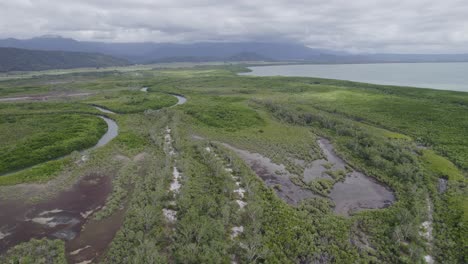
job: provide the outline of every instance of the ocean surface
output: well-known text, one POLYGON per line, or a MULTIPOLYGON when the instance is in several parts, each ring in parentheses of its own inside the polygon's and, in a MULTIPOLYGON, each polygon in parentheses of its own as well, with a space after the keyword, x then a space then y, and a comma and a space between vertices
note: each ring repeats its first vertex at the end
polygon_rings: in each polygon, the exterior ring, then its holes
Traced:
POLYGON ((284 65, 268 66, 248 67, 253 71, 243 75, 264 76, 291 76, 314 77, 344 80, 369 83, 427 88, 468 92, 468 63, 383 63, 379 64, 344 64, 322 65, 317 64, 311 65, 284 65))

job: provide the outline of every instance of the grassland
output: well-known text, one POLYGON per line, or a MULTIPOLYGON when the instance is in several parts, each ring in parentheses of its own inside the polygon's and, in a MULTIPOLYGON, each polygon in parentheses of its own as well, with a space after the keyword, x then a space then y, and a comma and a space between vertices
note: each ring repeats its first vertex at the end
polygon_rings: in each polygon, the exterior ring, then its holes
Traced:
POLYGON ((117 113, 131 113, 142 112, 149 109, 156 110, 176 104, 177 100, 175 97, 168 94, 137 91, 119 91, 121 92, 106 93, 93 96, 87 100, 86 103, 102 107, 117 113))
MULTIPOLYGON (((204 67, 188 69, 140 69, 134 72, 102 73, 77 73, 0 82, 0 94, 4 96, 51 93, 59 91, 58 81, 70 92, 91 92, 90 96, 79 98, 62 98, 46 102, 20 103, 0 103, 0 112, 6 121, 13 117, 22 122, 15 126, 5 126, 0 147, 14 145, 48 132, 67 131, 65 141, 75 138, 67 129, 90 133, 98 124, 85 123, 97 112, 89 104, 99 105, 119 113, 115 118, 121 129, 119 136, 96 157, 89 161, 98 172, 112 169, 99 169, 103 162, 123 156, 132 157, 144 152, 145 160, 136 162, 129 158, 111 162, 112 166, 122 163, 125 168, 115 173, 114 190, 108 201, 108 207, 98 214, 98 218, 106 218, 122 207, 126 208, 126 219, 101 261, 109 263, 149 262, 172 263, 228 263, 234 259, 241 263, 421 263, 428 253, 439 263, 464 263, 468 262, 467 243, 468 210, 467 197, 468 142, 465 137, 468 127, 468 95, 462 93, 373 85, 313 78, 249 77, 235 75, 246 69, 236 66, 204 67), (287 168, 293 174, 301 174, 304 167, 295 161, 311 162, 323 156, 315 141, 320 136, 331 140, 338 154, 354 168, 374 177, 394 190, 398 202, 385 209, 363 211, 346 218, 332 213, 333 204, 324 192, 323 196, 304 201, 296 207, 286 204, 233 152, 223 147, 222 142, 260 154, 287 168), (229 165, 246 191, 246 207, 242 209, 236 203, 235 182, 226 170, 229 165), (175 166, 183 173, 180 192, 176 195, 169 191, 175 166), (420 235, 421 223, 433 217, 433 240, 427 241, 420 235), (166 152, 165 130, 170 127, 175 155, 166 152), (188 100, 187 104, 166 109, 177 101, 167 93, 183 94, 188 100), (177 211, 177 222, 169 223, 162 212, 166 208, 177 211), (231 228, 243 226, 243 233, 231 240, 231 228), (437 190, 440 178, 447 180, 447 188, 444 193, 437 190), (142 93, 138 88, 150 87, 149 93, 142 93), (53 123, 40 129, 39 124, 53 123), (143 111, 147 109, 162 109, 158 111, 143 111), (195 140, 194 135, 204 139, 195 140)), ((43 181, 61 177, 67 164, 55 164, 53 172, 41 180, 41 172, 24 170, 22 177, 32 181, 43 181)), ((42 149, 28 143, 30 154, 42 149)), ((9 259, 18 258, 18 251, 12 250, 9 259)), ((25 152, 19 152, 16 161, 26 157, 25 152)), ((19 183, 15 176, 4 181, 19 183)), ((26 246, 37 247, 34 241, 26 246)))

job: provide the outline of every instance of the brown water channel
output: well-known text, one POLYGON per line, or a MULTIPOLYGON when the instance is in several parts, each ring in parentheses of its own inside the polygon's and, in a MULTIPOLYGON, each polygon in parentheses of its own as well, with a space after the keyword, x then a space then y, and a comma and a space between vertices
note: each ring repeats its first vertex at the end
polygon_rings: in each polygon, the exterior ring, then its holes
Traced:
POLYGON ((17 244, 28 241, 32 238, 56 238, 64 240, 68 242, 73 241, 80 233, 83 225, 93 212, 97 210, 103 206, 109 193, 112 189, 111 182, 111 177, 105 175, 91 174, 84 177, 70 189, 61 193, 54 198, 34 205, 26 204, 20 201, 0 201, 0 232, 4 235, 0 242, 0 253, 4 253, 8 248, 17 244))
MULTIPOLYGON (((332 179, 327 173, 328 169, 334 171, 341 170, 346 171, 346 176, 344 181, 336 182, 328 196, 335 204, 334 213, 346 216, 359 211, 367 209, 375 209, 388 207, 395 201, 395 197, 392 191, 387 187, 373 178, 367 176, 360 172, 348 167, 345 161, 338 156, 335 152, 332 144, 326 139, 322 138, 317 141, 323 153, 324 159, 317 160, 307 164, 300 160, 295 161, 299 164, 305 167, 303 181, 307 183, 321 178, 332 179)), ((237 153, 268 186, 274 188, 278 196, 291 205, 296 205, 303 200, 309 198, 319 196, 308 189, 294 184, 290 179, 291 175, 283 165, 279 165, 274 163, 269 159, 257 153, 252 153, 248 151, 239 149, 227 144, 222 144, 237 153)))
POLYGON ((309 182, 315 179, 322 178, 332 178, 326 172, 327 170, 326 166, 331 166, 330 170, 342 170, 347 171, 345 180, 337 182, 333 187, 329 195, 335 204, 334 212, 340 215, 348 215, 366 209, 375 209, 389 207, 395 200, 393 192, 387 187, 373 178, 351 168, 346 169, 346 162, 336 154, 333 146, 329 140, 322 138, 317 141, 326 159, 314 161, 311 165, 307 166, 304 172, 304 181, 309 182))
MULTIPOLYGON (((34 204, 28 204, 22 201, 17 200, 0 201, 0 254, 4 253, 11 247, 34 238, 38 239, 42 238, 61 239, 65 241, 67 259, 69 263, 89 263, 97 261, 105 251, 123 222, 126 210, 122 207, 109 217, 99 221, 92 219, 92 214, 103 207, 109 194, 112 190, 112 175, 89 174, 83 177, 69 189, 46 201, 34 204)), ((98 148, 105 145, 118 135, 118 124, 110 118, 99 116, 108 124, 108 130, 92 149, 98 148)), ((177 105, 184 104, 187 100, 184 96, 174 95, 178 100, 177 105)), ((116 114, 113 112, 96 106, 95 108, 106 114, 116 114)), ((87 151, 82 151, 84 158, 87 151)))
MULTIPOLYGON (((34 204, 28 204, 22 201, 0 201, 0 254, 4 253, 7 249, 22 242, 26 242, 33 238, 42 238, 61 239, 66 241, 67 257, 71 263, 93 260, 106 249, 123 221, 123 210, 119 211, 112 216, 102 221, 89 220, 92 214, 104 205, 108 195, 112 190, 112 175, 87 174, 69 189, 60 193, 55 197, 49 200, 34 204)), ((118 126, 116 122, 104 116, 99 116, 109 125, 106 132, 92 149, 101 147, 105 145, 118 135, 118 126)), ((82 151, 84 157, 87 151, 82 151)))
POLYGON ((291 175, 283 165, 279 165, 273 162, 268 158, 256 153, 252 153, 248 151, 239 149, 227 144, 222 144, 226 147, 229 148, 238 154, 265 183, 268 186, 274 188, 278 196, 291 205, 296 205, 301 201, 308 198, 317 197, 312 191, 301 187, 293 183, 290 179, 291 175))

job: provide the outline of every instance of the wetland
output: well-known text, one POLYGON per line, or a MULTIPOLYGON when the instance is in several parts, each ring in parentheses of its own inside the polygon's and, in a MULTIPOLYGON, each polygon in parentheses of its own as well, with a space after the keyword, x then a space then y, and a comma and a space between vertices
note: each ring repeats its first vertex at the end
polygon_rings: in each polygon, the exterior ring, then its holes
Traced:
POLYGON ((0 263, 39 263, 46 258, 51 263, 145 263, 155 260, 164 263, 418 263, 424 262, 465 263, 466 224, 468 142, 465 136, 468 131, 468 97, 465 93, 380 85, 307 77, 263 77, 238 75, 248 69, 235 64, 186 68, 149 68, 124 71, 92 71, 81 73, 66 73, 0 81, 0 151, 0 263))

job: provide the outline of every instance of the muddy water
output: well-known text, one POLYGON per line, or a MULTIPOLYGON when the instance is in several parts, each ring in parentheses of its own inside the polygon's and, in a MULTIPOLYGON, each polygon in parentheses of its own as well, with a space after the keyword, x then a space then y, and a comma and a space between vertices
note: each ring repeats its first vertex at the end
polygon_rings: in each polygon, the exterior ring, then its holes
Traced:
POLYGON ((329 175, 325 174, 327 170, 334 170, 332 171, 341 170, 346 170, 346 163, 340 158, 336 154, 333 150, 333 146, 331 144, 328 140, 322 138, 322 139, 317 140, 317 143, 321 149, 325 159, 321 159, 313 161, 310 165, 305 166, 304 173, 304 181, 307 182, 321 178, 332 179, 329 175))
POLYGON ((18 201, 0 201, 0 228, 1 232, 8 235, 0 239, 0 253, 4 252, 10 247, 20 243, 28 241, 33 238, 52 238, 65 240, 68 244, 76 238, 80 232, 83 225, 93 212, 97 210, 104 205, 106 199, 112 188, 110 177, 96 174, 90 174, 83 178, 70 189, 61 193, 56 197, 47 201, 38 204, 32 205, 25 204, 18 201))
POLYGON ((120 210, 112 214, 111 216, 101 220, 90 220, 83 226, 81 232, 72 240, 66 243, 66 248, 67 258, 69 263, 85 263, 88 261, 95 262, 106 250, 123 223, 125 215, 125 208, 121 208, 120 210))
MULTIPOLYGON (((69 260, 80 262, 91 260, 104 251, 121 225, 124 213, 119 211, 112 216, 102 221, 89 221, 84 230, 83 226, 93 213, 104 205, 107 197, 112 189, 110 177, 95 174, 91 174, 84 177, 68 190, 64 191, 54 198, 34 205, 26 204, 20 201, 0 201, 0 253, 4 252, 9 248, 20 243, 28 241, 33 238, 42 238, 61 239, 66 241, 67 256, 69 260), (75 249, 83 244, 86 249, 75 249), (74 250, 75 254, 71 254, 74 250)), ((100 116, 108 125, 108 130, 93 148, 104 146, 118 135, 118 127, 116 122, 106 117, 100 116)))
MULTIPOLYGON (((378 182, 374 179, 352 169, 348 169, 344 181, 335 183, 328 197, 335 203, 334 213, 346 216, 362 210, 384 208, 390 206, 395 200, 394 194, 389 188, 378 182)), ((224 146, 233 150, 245 161, 268 186, 274 188, 278 196, 291 205, 296 205, 302 200, 318 196, 311 191, 295 184, 290 179, 291 175, 284 166, 273 163, 270 159, 259 154, 239 149, 224 143, 224 146)), ((321 178, 333 179, 325 172, 328 170, 341 170, 346 171, 346 162, 335 153, 333 146, 329 140, 322 138, 317 141, 323 153, 324 159, 317 160, 307 165, 298 160, 297 163, 303 163, 300 165, 305 165, 304 178, 305 183, 321 178)))
POLYGON ((335 213, 342 215, 349 215, 356 212, 367 209, 372 209, 385 208, 391 205, 395 200, 395 198, 392 191, 387 188, 373 179, 359 172, 354 171, 347 175, 344 182, 340 182, 336 183, 330 193, 330 198, 335 202, 335 213))
POLYGON ((274 188, 278 196, 291 205, 296 205, 301 201, 308 198, 317 197, 312 191, 301 187, 293 183, 290 179, 291 176, 284 166, 276 164, 269 159, 257 153, 252 153, 248 151, 239 149, 227 144, 223 143, 224 146, 232 150, 238 154, 266 184, 268 186, 274 188))
MULTIPOLYGON (((352 170, 346 174, 346 179, 342 182, 337 182, 332 189, 329 196, 335 204, 335 213, 341 215, 349 215, 355 212, 367 209, 371 209, 384 208, 390 206, 395 200, 393 192, 387 187, 382 184, 358 171, 352 170)), ((333 146, 327 139, 321 138, 317 142, 326 158, 327 162, 332 165, 332 170, 344 170, 347 163, 335 153, 333 146)), ((309 179, 315 177, 312 174, 309 179)), ((314 175, 320 177, 323 173, 320 175, 314 175)))

